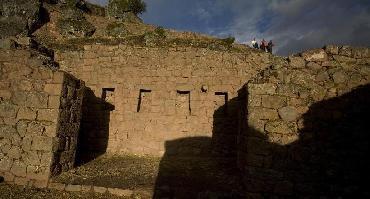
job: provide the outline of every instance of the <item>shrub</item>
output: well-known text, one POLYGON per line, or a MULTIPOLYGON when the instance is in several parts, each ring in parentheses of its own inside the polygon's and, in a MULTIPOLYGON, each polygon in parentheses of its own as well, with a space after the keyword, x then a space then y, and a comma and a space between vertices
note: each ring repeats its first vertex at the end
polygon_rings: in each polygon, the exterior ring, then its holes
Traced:
POLYGON ((146 11, 146 3, 141 0, 109 0, 108 7, 108 14, 111 16, 119 18, 125 13, 130 12, 134 13, 136 15, 140 14, 146 11))

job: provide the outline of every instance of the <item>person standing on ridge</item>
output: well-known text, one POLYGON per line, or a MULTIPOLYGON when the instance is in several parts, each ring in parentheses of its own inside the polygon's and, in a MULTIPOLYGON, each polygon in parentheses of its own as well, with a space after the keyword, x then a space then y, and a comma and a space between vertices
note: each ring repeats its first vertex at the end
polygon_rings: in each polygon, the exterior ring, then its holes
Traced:
POLYGON ((251 43, 252 47, 258 49, 258 44, 256 40, 254 39, 256 38, 254 38, 251 43))
POLYGON ((261 41, 260 48, 261 50, 266 51, 266 44, 265 46, 266 42, 264 39, 261 41))
POLYGON ((272 47, 275 45, 271 42, 273 41, 271 39, 267 45, 267 49, 270 54, 272 54, 272 47))

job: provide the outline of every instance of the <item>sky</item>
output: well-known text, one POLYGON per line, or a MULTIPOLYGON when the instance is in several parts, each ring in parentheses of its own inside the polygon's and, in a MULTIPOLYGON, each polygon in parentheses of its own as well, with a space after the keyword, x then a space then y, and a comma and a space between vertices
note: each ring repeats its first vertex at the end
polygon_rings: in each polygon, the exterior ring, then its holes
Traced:
MULTIPOLYGON (((319 48, 327 44, 362 46, 370 47, 370 0, 144 0, 147 5, 147 11, 140 16, 146 23, 182 31, 190 31, 208 34, 222 38, 231 36, 236 38, 238 43, 250 44, 250 42, 254 37, 258 42, 263 38, 267 40, 272 40, 275 45, 274 49, 274 53, 284 56, 297 53, 312 48, 319 48)), ((88 0, 91 2, 103 5, 107 5, 107 0, 88 0)))

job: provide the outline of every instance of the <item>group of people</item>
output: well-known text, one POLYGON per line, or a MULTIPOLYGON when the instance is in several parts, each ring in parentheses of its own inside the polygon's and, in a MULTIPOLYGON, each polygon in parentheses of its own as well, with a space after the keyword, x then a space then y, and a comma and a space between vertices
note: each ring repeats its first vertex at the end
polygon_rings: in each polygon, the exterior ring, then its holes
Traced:
POLYGON ((252 47, 256 49, 260 49, 266 52, 268 52, 272 54, 272 48, 274 45, 271 39, 268 43, 264 38, 260 43, 260 46, 258 43, 255 38, 254 38, 251 43, 252 47))

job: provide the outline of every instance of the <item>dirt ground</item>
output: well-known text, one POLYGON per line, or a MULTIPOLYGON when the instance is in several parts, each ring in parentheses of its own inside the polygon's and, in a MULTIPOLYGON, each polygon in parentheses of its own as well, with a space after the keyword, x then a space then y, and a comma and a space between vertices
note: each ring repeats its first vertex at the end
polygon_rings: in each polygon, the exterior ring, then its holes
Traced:
POLYGON ((90 185, 117 188, 132 190, 143 198, 150 198, 153 194, 162 197, 169 197, 174 196, 177 198, 199 198, 200 195, 208 195, 203 198, 209 198, 210 193, 214 195, 222 196, 226 194, 239 193, 240 188, 240 175, 234 164, 234 159, 207 157, 171 157, 157 158, 153 157, 126 155, 128 156, 114 156, 104 155, 96 159, 74 169, 60 175, 53 179, 56 182, 72 184, 90 185))
POLYGON ((90 199, 94 198, 95 199, 123 199, 123 197, 120 197, 109 194, 87 193, 67 192, 48 189, 41 189, 25 187, 22 186, 10 185, 4 183, 0 183, 0 199, 90 199))

